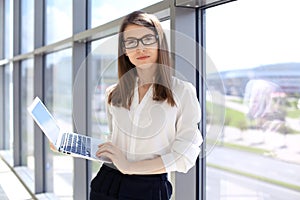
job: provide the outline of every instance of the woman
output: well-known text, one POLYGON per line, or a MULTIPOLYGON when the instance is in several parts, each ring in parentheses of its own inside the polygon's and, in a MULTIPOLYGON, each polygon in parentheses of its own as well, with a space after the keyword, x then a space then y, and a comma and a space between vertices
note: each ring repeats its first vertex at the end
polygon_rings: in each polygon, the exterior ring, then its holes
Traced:
POLYGON ((194 87, 189 83, 178 79, 172 76, 169 53, 165 35, 158 19, 154 16, 137 10, 125 17, 119 31, 118 72, 119 80, 117 84, 107 88, 106 95, 108 123, 112 136, 111 141, 100 145, 96 156, 103 156, 111 160, 112 164, 104 163, 97 175, 91 182, 91 188, 90 199, 146 199, 171 199, 172 187, 167 178, 167 173, 174 171, 186 173, 193 166, 199 154, 202 138, 197 126, 201 118, 199 105, 194 87))

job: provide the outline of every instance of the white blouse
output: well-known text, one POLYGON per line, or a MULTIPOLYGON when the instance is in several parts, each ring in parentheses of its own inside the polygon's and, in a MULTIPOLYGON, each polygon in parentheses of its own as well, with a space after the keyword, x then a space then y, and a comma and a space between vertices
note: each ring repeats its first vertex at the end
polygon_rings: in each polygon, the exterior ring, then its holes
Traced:
MULTIPOLYGON (((131 106, 129 110, 122 107, 117 107, 106 103, 108 121, 109 129, 112 134, 112 143, 119 147, 126 156, 129 161, 138 161, 148 159, 152 159, 156 157, 161 156, 167 172, 176 171, 186 173, 190 168, 194 166, 196 160, 200 152, 200 146, 203 140, 200 132, 198 128, 198 124, 201 118, 200 106, 196 96, 196 92, 195 88, 192 84, 174 77, 172 79, 172 90, 176 105, 172 107, 166 101, 162 102, 154 101, 152 98, 153 90, 151 86, 139 104, 138 83, 135 88, 131 106)), ((115 85, 113 85, 106 90, 106 102, 109 93, 115 85)))

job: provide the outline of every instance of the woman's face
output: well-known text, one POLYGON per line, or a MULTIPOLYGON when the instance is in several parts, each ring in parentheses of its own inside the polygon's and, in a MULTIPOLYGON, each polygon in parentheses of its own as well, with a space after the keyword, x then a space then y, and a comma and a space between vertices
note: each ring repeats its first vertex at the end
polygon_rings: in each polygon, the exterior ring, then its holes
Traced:
POLYGON ((158 41, 155 34, 151 29, 141 26, 137 25, 133 25, 131 24, 126 27, 124 32, 125 52, 132 64, 141 69, 150 67, 155 63, 157 63, 158 55, 158 41))

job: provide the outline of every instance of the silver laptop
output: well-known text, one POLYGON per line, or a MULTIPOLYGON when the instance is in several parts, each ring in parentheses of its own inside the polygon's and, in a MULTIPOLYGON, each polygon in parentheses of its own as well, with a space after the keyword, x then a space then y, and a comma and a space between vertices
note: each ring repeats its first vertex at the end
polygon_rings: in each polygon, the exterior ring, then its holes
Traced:
POLYGON ((108 158, 104 157, 100 157, 100 158, 96 156, 96 152, 98 149, 98 145, 104 142, 103 140, 94 138, 87 136, 75 133, 71 133, 63 132, 58 125, 55 120, 46 107, 38 97, 36 97, 33 102, 28 108, 28 111, 49 140, 55 147, 57 151, 77 157, 85 158, 86 159, 107 162, 112 162, 108 158))

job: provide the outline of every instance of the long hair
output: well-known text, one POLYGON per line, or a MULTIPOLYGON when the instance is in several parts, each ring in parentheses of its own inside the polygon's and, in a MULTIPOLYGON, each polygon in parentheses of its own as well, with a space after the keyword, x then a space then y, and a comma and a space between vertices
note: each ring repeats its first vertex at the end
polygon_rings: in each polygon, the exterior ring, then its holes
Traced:
POLYGON ((116 106, 120 106, 128 109, 130 108, 134 91, 137 74, 135 66, 131 63, 128 57, 125 53, 125 50, 123 46, 124 37, 123 36, 125 29, 128 25, 137 25, 145 27, 151 29, 158 37, 158 59, 157 61, 158 65, 153 86, 153 100, 158 101, 163 101, 167 100, 167 103, 174 107, 175 103, 171 89, 171 79, 172 75, 171 73, 170 56, 166 39, 165 34, 158 19, 153 15, 140 11, 135 11, 125 17, 121 25, 119 32, 118 45, 118 78, 119 80, 116 86, 110 93, 108 97, 108 103, 116 106), (123 76, 126 74, 125 79, 123 76))

